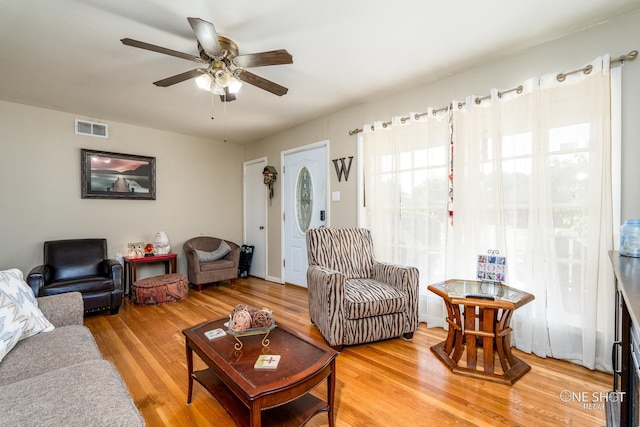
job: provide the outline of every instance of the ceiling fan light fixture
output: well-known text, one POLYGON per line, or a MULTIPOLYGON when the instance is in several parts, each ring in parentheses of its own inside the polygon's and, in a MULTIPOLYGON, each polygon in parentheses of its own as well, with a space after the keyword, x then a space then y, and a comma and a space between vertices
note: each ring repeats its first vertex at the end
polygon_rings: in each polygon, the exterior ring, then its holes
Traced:
POLYGON ((216 84, 222 87, 228 87, 231 82, 233 78, 232 74, 228 71, 225 69, 219 69, 214 71, 213 76, 214 74, 214 79, 216 84))
POLYGON ((195 81, 198 87, 204 90, 208 91, 212 89, 213 80, 211 76, 207 73, 203 73, 203 74, 196 78, 195 81))
POLYGON ((238 93, 240 89, 242 86, 242 81, 234 77, 233 76, 230 85, 229 83, 228 89, 230 93, 234 94, 238 93))

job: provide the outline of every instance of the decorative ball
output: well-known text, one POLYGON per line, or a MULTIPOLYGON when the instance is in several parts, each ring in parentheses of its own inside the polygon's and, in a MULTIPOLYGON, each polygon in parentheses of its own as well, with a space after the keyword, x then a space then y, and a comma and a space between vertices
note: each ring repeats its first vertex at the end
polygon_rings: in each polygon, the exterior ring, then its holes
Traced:
POLYGON ((268 327, 272 325, 273 321, 272 313, 266 309, 256 310, 252 317, 252 327, 259 328, 263 328, 268 327))
POLYGON ((247 310, 237 311, 233 316, 232 321, 232 328, 235 330, 240 331, 248 329, 251 327, 251 316, 247 310))
POLYGON ((248 306, 245 304, 237 304, 232 310, 230 314, 230 315, 232 319, 235 314, 236 313, 240 311, 247 310, 248 310, 248 306))

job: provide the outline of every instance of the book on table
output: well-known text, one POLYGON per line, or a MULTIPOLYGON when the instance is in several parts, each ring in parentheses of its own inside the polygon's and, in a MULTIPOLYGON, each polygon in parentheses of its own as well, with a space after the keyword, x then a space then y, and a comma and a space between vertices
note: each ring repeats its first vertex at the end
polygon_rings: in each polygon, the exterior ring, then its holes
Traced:
POLYGON ((226 332, 221 328, 217 328, 209 331, 207 331, 203 334, 210 340, 212 340, 226 335, 226 332))
POLYGON ((279 363, 280 359, 280 355, 266 355, 264 354, 259 356, 254 365, 254 369, 276 369, 279 363))

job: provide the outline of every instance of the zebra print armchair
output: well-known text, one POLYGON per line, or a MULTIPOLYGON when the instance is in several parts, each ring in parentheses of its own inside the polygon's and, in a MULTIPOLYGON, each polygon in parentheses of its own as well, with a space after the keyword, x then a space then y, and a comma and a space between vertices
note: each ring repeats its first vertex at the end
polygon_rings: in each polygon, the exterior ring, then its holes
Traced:
POLYGON ((340 349, 345 345, 352 345, 399 337, 410 340, 418 327, 418 298, 419 274, 417 268, 382 263, 375 260, 370 230, 358 228, 317 228, 306 231, 308 263, 307 277, 309 310, 312 323, 317 327, 330 346, 340 349))

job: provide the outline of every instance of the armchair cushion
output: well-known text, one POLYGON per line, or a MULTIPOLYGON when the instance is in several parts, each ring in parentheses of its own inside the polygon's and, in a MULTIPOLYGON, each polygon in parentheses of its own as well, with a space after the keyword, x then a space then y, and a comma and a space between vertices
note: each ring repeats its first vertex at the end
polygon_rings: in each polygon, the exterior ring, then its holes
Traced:
POLYGON ((327 228, 315 230, 307 234, 308 256, 309 265, 319 265, 342 273, 347 279, 358 278, 371 278, 374 261, 374 253, 373 244, 367 229, 333 229, 327 228))
POLYGON ((97 276, 108 277, 109 273, 105 260, 107 259, 106 240, 102 239, 79 239, 75 240, 49 241, 44 243, 44 264, 50 267, 50 281, 57 281, 72 280, 79 278, 97 276))
POLYGON ((370 279, 351 279, 345 289, 346 315, 348 319, 357 319, 394 313, 403 312, 407 309, 406 299, 406 294, 392 287, 387 284, 370 279))
POLYGON ((208 272, 219 270, 223 270, 231 268, 236 268, 236 265, 233 260, 224 259, 220 259, 215 261, 201 263, 200 266, 201 272, 208 272))
POLYGON ((231 252, 231 247, 225 242, 227 241, 222 240, 218 248, 212 251, 206 251, 195 249, 198 256, 198 258, 201 263, 204 263, 218 260, 222 258, 230 252, 231 252))
POLYGON ((56 281, 51 283, 42 294, 45 295, 53 295, 71 292, 88 292, 111 291, 113 288, 113 282, 111 278, 105 277, 82 277, 72 279, 56 281))

